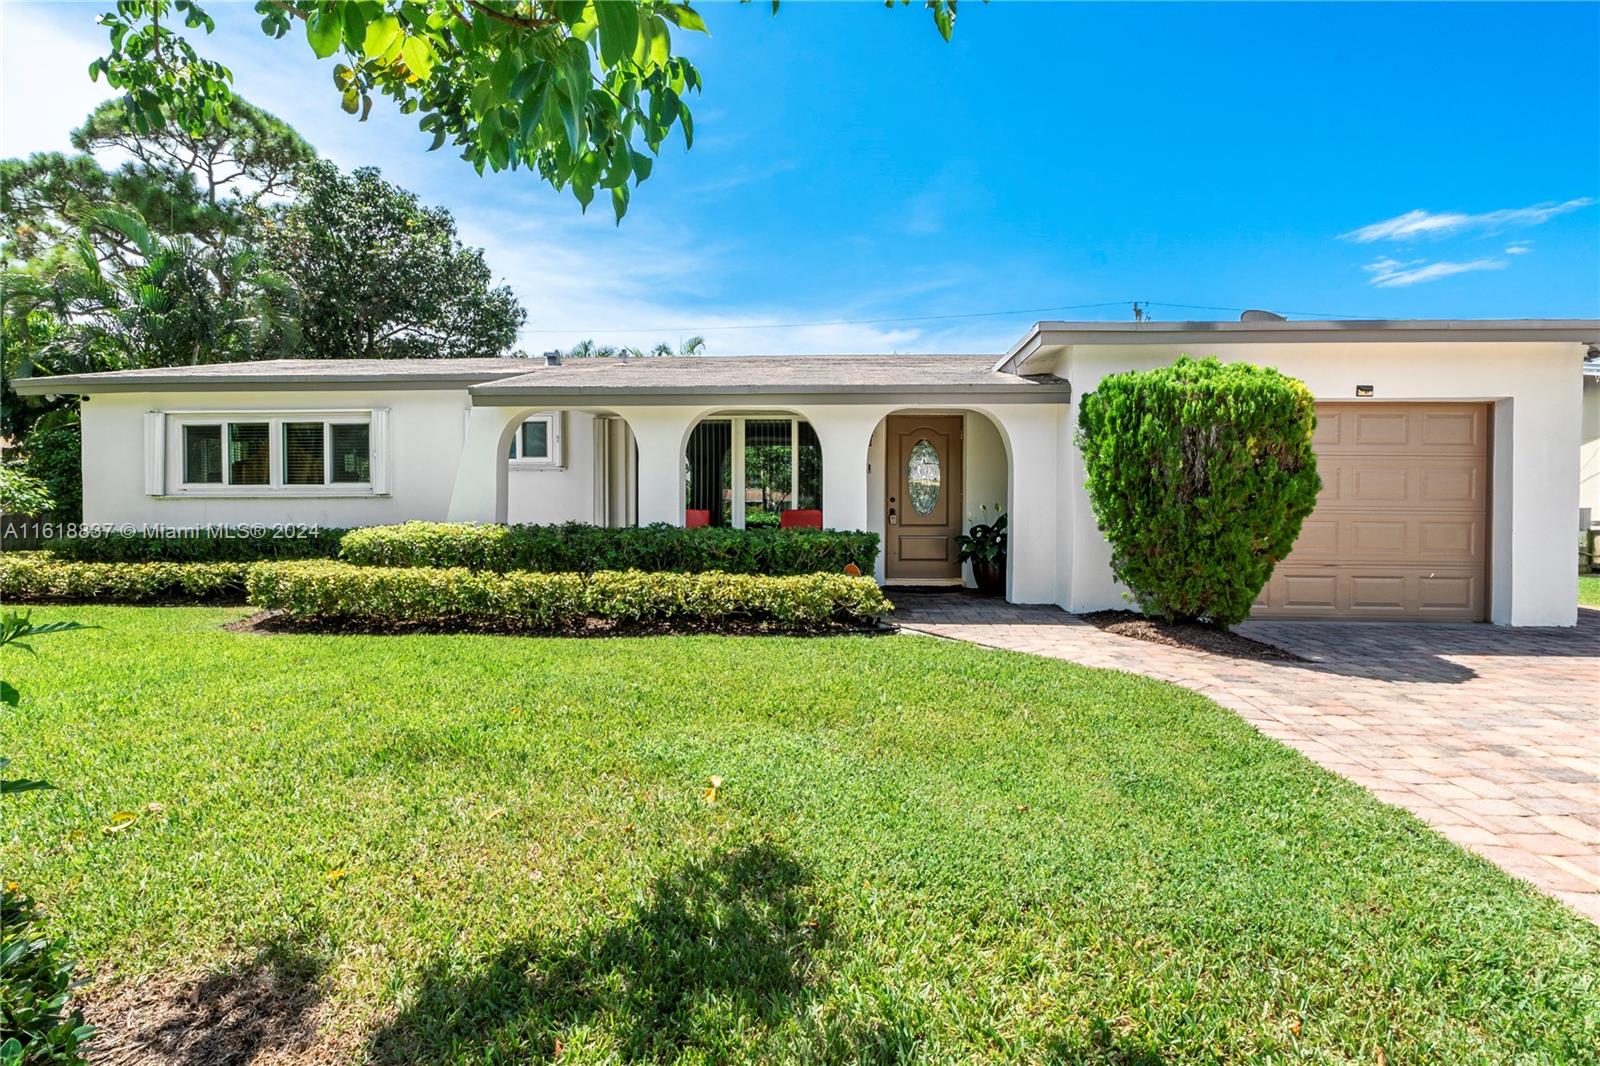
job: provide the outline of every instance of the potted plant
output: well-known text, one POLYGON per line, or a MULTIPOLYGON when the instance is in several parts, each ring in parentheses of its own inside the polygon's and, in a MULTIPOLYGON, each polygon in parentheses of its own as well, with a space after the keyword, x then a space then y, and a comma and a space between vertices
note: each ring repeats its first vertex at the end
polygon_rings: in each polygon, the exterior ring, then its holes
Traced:
MULTIPOLYGON (((1007 517, 996 503, 997 515, 993 522, 972 522, 967 532, 955 538, 958 548, 959 562, 970 563, 977 588, 984 595, 1004 595, 1006 581, 1007 517)), ((985 504, 980 510, 985 519, 989 508, 985 504)))

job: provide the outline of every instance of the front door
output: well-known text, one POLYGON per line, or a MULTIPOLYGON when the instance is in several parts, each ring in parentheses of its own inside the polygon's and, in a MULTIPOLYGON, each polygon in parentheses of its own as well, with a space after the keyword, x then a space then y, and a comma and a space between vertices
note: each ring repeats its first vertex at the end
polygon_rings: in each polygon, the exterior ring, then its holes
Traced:
POLYGON ((895 415, 887 419, 886 488, 886 579, 960 580, 961 570, 954 538, 962 532, 962 416, 895 415))

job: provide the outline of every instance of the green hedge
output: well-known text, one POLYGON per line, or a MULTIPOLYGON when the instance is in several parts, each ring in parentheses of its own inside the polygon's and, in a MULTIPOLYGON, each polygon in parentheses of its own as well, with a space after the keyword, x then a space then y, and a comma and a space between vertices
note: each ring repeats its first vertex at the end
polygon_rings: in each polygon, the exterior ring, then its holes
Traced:
POLYGON ((345 529, 321 528, 303 535, 277 534, 252 527, 226 527, 219 529, 169 531, 168 536, 161 533, 109 533, 46 540, 44 547, 61 559, 88 562, 239 562, 336 557, 345 529))
POLYGON ((747 531, 708 527, 688 529, 662 524, 633 528, 609 528, 577 523, 558 525, 486 525, 455 523, 410 522, 354 530, 343 536, 341 556, 347 561, 364 566, 440 566, 504 572, 583 573, 606 570, 695 573, 712 571, 775 576, 814 573, 841 573, 852 563, 864 573, 872 573, 880 538, 872 532, 800 529, 747 531))
POLYGON ((169 601, 243 603, 248 563, 225 562, 207 563, 97 563, 60 560, 45 552, 7 552, 0 556, 0 601, 15 602, 86 601, 131 604, 169 601))
POLYGON ((259 563, 248 572, 249 601, 258 607, 282 610, 297 620, 354 622, 377 625, 416 624, 526 631, 576 630, 591 620, 614 623, 689 625, 767 622, 804 628, 875 617, 892 608, 872 578, 820 573, 783 577, 711 573, 695 574, 600 571, 592 574, 476 571, 460 568, 361 567, 337 562, 259 563))

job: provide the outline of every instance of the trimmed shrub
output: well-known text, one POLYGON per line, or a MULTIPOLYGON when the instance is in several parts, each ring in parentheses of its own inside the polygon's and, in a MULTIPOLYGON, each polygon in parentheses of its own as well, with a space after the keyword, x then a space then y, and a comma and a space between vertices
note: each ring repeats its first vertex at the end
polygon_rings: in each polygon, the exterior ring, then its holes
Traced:
POLYGON ((53 514, 57 521, 76 522, 81 520, 82 508, 81 431, 77 422, 56 425, 37 424, 22 442, 23 464, 26 473, 42 482, 54 502, 53 514))
POLYGON ((20 466, 5 464, 0 466, 0 513, 11 515, 37 516, 53 511, 55 501, 48 488, 42 480, 26 473, 20 466))
POLYGON ((67 1006, 76 984, 73 964, 66 956, 66 940, 48 935, 33 899, 8 882, 0 891, 0 1061, 16 1061, 31 1064, 75 1064, 85 1062, 84 1048, 94 1031, 80 1010, 67 1006))
POLYGON ((178 601, 193 602, 238 603, 243 601, 248 563, 100 563, 63 561, 46 552, 7 552, 0 556, 0 598, 8 602, 97 602, 131 604, 178 601))
POLYGON ((464 568, 361 567, 339 562, 257 563, 248 574, 249 601, 257 607, 283 610, 294 619, 366 623, 375 625, 416 624, 522 631, 575 630, 589 620, 617 623, 709 625, 743 622, 771 622, 805 628, 874 617, 892 609, 876 584, 869 578, 823 573, 783 577, 713 573, 692 574, 600 571, 592 574, 476 571, 464 568))
POLYGON ((1243 620, 1277 562, 1289 553, 1321 487, 1311 440, 1316 421, 1312 394, 1303 383, 1267 367, 1183 358, 1171 367, 1109 376, 1081 400, 1077 443, 1085 458, 1086 486, 1099 526, 1112 546, 1112 570, 1146 614, 1165 619, 1204 620, 1227 626, 1243 620))
POLYGON ((341 558, 363 566, 441 566, 505 572, 584 573, 605 570, 696 573, 714 571, 775 576, 822 572, 841 573, 849 563, 870 573, 878 552, 878 535, 870 532, 804 529, 752 531, 710 527, 689 529, 663 524, 634 528, 611 528, 582 524, 501 526, 464 523, 412 522, 352 530, 343 537, 341 558))
POLYGON ((107 533, 48 539, 43 546, 60 559, 88 562, 173 562, 177 563, 238 562, 336 557, 346 529, 320 528, 300 535, 247 526, 243 527, 208 527, 137 533, 107 533))

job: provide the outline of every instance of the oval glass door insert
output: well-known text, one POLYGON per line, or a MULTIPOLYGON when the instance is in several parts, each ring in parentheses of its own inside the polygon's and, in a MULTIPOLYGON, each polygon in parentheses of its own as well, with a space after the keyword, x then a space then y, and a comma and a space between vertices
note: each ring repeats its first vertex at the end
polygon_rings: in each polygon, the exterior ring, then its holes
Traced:
POLYGON ((910 501, 917 514, 924 516, 930 515, 936 507, 940 491, 941 481, 940 459, 937 449, 926 438, 918 441, 910 451, 907 469, 907 484, 910 501))

